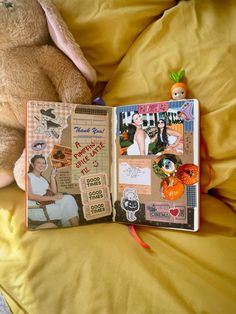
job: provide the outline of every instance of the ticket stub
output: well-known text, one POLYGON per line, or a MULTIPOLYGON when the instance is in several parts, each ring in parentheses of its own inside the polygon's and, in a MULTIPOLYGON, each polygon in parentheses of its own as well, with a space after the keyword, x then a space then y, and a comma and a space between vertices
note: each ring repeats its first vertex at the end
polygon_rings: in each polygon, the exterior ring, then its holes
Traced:
POLYGON ((187 207, 183 205, 175 205, 175 208, 172 208, 170 204, 155 202, 150 202, 145 205, 145 216, 146 220, 153 221, 169 223, 182 223, 184 224, 188 222, 187 207))
POLYGON ((100 202, 84 204, 83 206, 83 210, 84 216, 87 221, 92 220, 110 215, 112 212, 111 200, 105 200, 100 202))
POLYGON ((110 198, 109 191, 108 187, 107 186, 96 189, 90 190, 91 189, 82 192, 81 195, 82 200, 83 204, 92 203, 90 202, 95 202, 103 200, 108 199, 110 198))
POLYGON ((81 191, 85 190, 86 189, 91 189, 103 187, 108 185, 107 175, 104 173, 100 173, 98 174, 88 175, 80 177, 79 182, 81 191))
POLYGON ((110 196, 110 190, 108 184, 107 175, 104 173, 97 173, 99 174, 88 175, 80 177, 79 182, 81 193, 81 197, 83 206, 82 208, 84 217, 87 221, 95 219, 104 217, 110 215, 112 211, 112 206, 110 196))

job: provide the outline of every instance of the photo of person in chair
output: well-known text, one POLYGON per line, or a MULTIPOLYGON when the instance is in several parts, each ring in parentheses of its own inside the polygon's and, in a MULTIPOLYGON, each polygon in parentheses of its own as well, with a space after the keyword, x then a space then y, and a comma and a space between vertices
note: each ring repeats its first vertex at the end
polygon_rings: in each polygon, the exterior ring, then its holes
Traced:
MULTIPOLYGON (((78 206, 73 196, 71 195, 65 195, 58 193, 57 188, 56 178, 57 170, 54 168, 52 169, 50 177, 50 183, 45 179, 42 174, 46 169, 47 165, 45 157, 42 155, 35 155, 31 160, 29 169, 28 174, 28 208, 31 206, 43 204, 46 206, 47 214, 50 220, 61 220, 62 226, 75 226, 79 225, 78 206)), ((32 220, 43 221, 45 220, 45 215, 43 209, 38 208, 38 209, 33 211, 28 209, 28 218, 32 220)))

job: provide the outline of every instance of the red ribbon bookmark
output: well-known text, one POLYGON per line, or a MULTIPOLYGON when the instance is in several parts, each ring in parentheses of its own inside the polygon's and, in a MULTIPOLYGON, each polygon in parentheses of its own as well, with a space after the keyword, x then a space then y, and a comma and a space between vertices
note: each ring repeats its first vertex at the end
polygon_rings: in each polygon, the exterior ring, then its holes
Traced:
POLYGON ((147 244, 141 240, 136 232, 135 227, 134 225, 130 225, 128 228, 129 231, 134 238, 143 248, 150 249, 151 247, 147 244))

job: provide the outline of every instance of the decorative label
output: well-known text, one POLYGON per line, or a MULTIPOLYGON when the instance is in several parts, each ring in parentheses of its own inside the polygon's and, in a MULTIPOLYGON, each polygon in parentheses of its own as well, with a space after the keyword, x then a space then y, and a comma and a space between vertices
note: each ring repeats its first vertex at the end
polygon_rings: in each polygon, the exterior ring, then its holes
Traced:
POLYGON ((145 216, 146 220, 153 221, 161 222, 174 223, 181 223, 185 224, 188 222, 187 211, 187 207, 182 205, 176 205, 173 209, 173 205, 171 208, 171 205, 166 203, 152 202, 147 202, 145 206, 145 216))
POLYGON ((169 106, 168 102, 162 102, 160 103, 152 103, 148 104, 138 105, 138 113, 142 114, 151 113, 164 112, 168 110, 169 106))

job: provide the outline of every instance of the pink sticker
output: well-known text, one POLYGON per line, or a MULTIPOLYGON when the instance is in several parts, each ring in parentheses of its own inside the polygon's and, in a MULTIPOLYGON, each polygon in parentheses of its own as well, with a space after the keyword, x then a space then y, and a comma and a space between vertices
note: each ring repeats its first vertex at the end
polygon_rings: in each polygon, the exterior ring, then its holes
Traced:
POLYGON ((154 103, 138 105, 138 113, 140 114, 155 113, 160 112, 164 112, 168 110, 169 109, 169 105, 168 102, 162 102, 158 103, 154 103))
POLYGON ((175 207, 170 206, 170 204, 158 202, 148 202, 145 206, 145 216, 146 220, 151 221, 163 222, 170 223, 181 223, 185 224, 188 222, 187 211, 187 207, 182 205, 175 205, 175 207))

